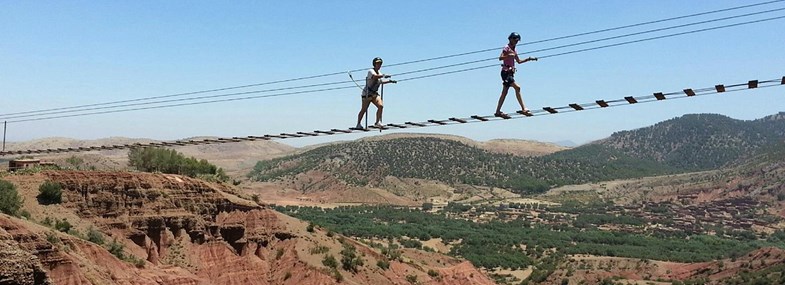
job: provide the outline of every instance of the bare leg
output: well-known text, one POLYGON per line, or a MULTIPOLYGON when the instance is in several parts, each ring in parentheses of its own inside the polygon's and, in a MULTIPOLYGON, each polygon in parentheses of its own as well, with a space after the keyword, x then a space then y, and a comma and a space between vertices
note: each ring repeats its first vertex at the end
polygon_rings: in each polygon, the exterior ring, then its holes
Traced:
POLYGON ((495 113, 497 113, 495 114, 501 113, 501 108, 507 95, 509 88, 509 86, 505 86, 507 85, 503 86, 502 92, 499 99, 495 113))
POLYGON ((357 125, 361 125, 361 122, 363 117, 367 111, 368 108, 371 102, 370 100, 366 99, 362 99, 362 103, 360 112, 359 112, 357 121, 357 125))
POLYGON ((520 86, 516 83, 518 82, 514 82, 511 86, 515 89, 517 101, 518 101, 521 107, 521 111, 525 112, 528 111, 525 107, 524 101, 523 101, 520 90, 521 90, 520 86))
POLYGON ((383 103, 382 99, 378 96, 376 96, 371 102, 377 107, 376 118, 376 123, 374 124, 381 124, 383 111, 383 103))

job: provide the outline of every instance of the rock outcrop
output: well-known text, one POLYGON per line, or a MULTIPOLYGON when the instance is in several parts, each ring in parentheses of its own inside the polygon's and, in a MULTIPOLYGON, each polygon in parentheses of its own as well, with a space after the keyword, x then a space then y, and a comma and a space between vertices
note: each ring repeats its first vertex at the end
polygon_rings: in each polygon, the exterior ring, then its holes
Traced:
MULTIPOLYGON (((52 171, 36 174, 38 178, 18 178, 32 189, 31 180, 50 180, 63 185, 63 203, 58 206, 75 213, 81 220, 108 236, 103 246, 35 224, 6 216, 0 217, 0 257, 5 263, 0 264, 0 284, 135 284, 190 285, 215 284, 232 285, 401 284, 410 284, 406 277, 415 276, 420 284, 495 284, 490 279, 468 263, 450 263, 437 268, 422 266, 415 260, 404 262, 390 261, 389 269, 381 269, 376 263, 384 257, 373 249, 350 239, 330 234, 321 229, 306 230, 307 224, 234 195, 231 187, 177 175, 120 172, 73 171, 52 171), (328 267, 322 263, 329 255, 341 260, 341 249, 346 246, 356 248, 363 265, 348 271, 340 266, 328 267), (427 275, 428 270, 439 272, 438 279, 427 275), (17 283, 3 283, 5 279, 17 283)), ((15 177, 5 177, 13 183, 15 177)))

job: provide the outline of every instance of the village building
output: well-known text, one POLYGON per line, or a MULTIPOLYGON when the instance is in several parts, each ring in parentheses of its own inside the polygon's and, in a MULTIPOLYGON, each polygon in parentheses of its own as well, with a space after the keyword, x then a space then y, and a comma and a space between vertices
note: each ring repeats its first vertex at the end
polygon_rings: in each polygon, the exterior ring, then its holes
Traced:
POLYGON ((26 169, 35 167, 40 166, 55 166, 54 162, 43 162, 38 159, 15 159, 8 162, 8 171, 11 172, 18 170, 26 169))

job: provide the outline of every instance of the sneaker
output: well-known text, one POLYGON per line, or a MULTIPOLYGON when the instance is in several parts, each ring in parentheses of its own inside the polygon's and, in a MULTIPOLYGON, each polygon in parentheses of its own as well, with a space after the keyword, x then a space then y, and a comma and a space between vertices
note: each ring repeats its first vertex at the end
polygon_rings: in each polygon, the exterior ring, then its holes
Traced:
POLYGON ((502 117, 507 114, 505 114, 502 112, 497 112, 493 115, 495 116, 498 117, 502 117))
POLYGON ((380 122, 376 122, 374 125, 375 127, 380 128, 383 126, 380 122))

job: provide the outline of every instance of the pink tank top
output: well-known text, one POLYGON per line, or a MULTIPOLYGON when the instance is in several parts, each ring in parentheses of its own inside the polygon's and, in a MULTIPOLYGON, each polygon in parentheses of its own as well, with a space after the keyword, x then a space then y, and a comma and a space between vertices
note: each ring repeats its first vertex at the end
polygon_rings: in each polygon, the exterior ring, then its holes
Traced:
POLYGON ((503 71, 507 71, 512 70, 514 69, 515 63, 518 58, 517 52, 508 45, 506 46, 505 46, 503 50, 503 54, 506 55, 510 53, 514 53, 516 55, 512 57, 508 57, 504 58, 502 68, 503 71))

